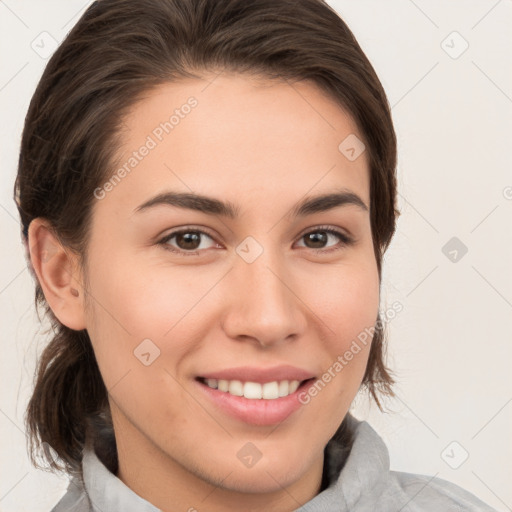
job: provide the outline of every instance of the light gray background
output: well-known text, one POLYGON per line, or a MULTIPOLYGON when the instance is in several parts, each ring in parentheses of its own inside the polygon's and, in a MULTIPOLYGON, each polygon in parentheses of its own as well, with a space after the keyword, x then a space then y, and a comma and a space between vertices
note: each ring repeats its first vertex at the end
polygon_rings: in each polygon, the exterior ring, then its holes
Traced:
MULTIPOLYGON (((389 446, 392 469, 432 475, 455 482, 501 511, 512 510, 512 435, 512 379, 510 369, 512 358, 512 174, 511 170, 512 100, 511 53, 512 1, 340 0, 331 2, 351 28, 373 64, 388 94, 399 140, 399 206, 402 212, 395 239, 385 258, 382 311, 398 299, 404 308, 389 325, 389 363, 398 375, 397 398, 386 403, 389 412, 382 414, 363 397, 356 399, 353 414, 370 422, 389 446), (463 257, 460 252, 445 255, 441 249, 455 236, 469 250, 463 257)), ((33 306, 33 283, 26 267, 19 235, 19 223, 12 195, 22 126, 28 104, 55 41, 61 41, 90 2, 77 1, 0 0, 0 106, 2 118, 0 125, 1 161, 0 218, 2 245, 0 272, 1 364, 0 430, 2 443, 0 490, 0 511, 49 511, 66 487, 66 479, 32 469, 26 454, 23 415, 31 388, 36 355, 45 343, 33 306)))

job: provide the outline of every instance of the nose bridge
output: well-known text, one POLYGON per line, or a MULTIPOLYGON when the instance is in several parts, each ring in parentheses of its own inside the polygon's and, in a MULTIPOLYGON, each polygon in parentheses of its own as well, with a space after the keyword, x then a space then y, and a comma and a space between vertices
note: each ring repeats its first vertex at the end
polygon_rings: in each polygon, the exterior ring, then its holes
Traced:
POLYGON ((248 336, 256 339, 262 344, 267 345, 278 342, 298 333, 302 327, 300 309, 298 300, 292 291, 291 273, 287 271, 284 255, 281 248, 273 246, 269 242, 264 245, 253 238, 249 237, 238 246, 232 277, 235 293, 231 302, 227 321, 225 326, 231 336, 248 336))

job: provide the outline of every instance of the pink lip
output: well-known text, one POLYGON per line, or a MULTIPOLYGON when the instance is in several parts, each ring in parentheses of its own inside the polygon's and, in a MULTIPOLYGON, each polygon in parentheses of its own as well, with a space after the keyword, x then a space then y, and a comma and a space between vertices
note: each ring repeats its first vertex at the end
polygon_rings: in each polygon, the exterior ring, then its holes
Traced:
POLYGON ((288 365, 280 365, 267 368, 261 368, 245 366, 209 372, 198 376, 206 379, 237 380, 244 382, 264 383, 268 382, 288 380, 294 380, 303 381, 314 377, 314 374, 306 370, 288 365))
POLYGON ((299 393, 302 393, 315 383, 314 375, 308 371, 286 365, 268 368, 241 367, 206 373, 194 380, 200 391, 214 404, 215 408, 230 416, 249 424, 259 426, 268 426, 281 423, 301 407, 303 403, 299 401, 299 393), (261 383, 286 380, 298 380, 302 383, 295 392, 285 397, 270 400, 264 399, 249 399, 211 388, 205 384, 203 379, 209 379, 236 380, 261 383))

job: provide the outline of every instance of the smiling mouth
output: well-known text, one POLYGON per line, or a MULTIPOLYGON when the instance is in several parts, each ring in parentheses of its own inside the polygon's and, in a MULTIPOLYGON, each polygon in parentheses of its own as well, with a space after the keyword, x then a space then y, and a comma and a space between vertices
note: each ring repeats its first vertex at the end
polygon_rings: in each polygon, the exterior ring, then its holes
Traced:
POLYGON ((252 400, 273 400, 286 397, 295 393, 300 388, 316 378, 313 377, 302 381, 296 380, 290 380, 272 381, 261 383, 247 381, 243 382, 239 380, 230 380, 196 377, 199 382, 208 387, 234 396, 241 397, 252 400))

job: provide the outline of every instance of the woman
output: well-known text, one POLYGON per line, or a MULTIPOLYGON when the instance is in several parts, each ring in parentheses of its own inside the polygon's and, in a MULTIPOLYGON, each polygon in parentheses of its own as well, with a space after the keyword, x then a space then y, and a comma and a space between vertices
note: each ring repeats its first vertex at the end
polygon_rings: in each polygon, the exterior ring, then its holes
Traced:
POLYGON ((55 335, 41 357, 35 389, 26 414, 34 455, 42 450, 52 468, 67 471, 74 479, 54 511, 295 510, 492 510, 468 492, 444 480, 390 471, 387 449, 371 427, 349 415, 349 406, 362 385, 379 404, 379 394, 392 395, 392 379, 384 361, 384 322, 379 313, 381 261, 394 233, 396 217, 396 141, 386 96, 374 71, 345 23, 321 0, 102 0, 91 5, 51 59, 32 99, 23 134, 16 193, 28 254, 37 281, 36 297, 53 322, 55 335))

